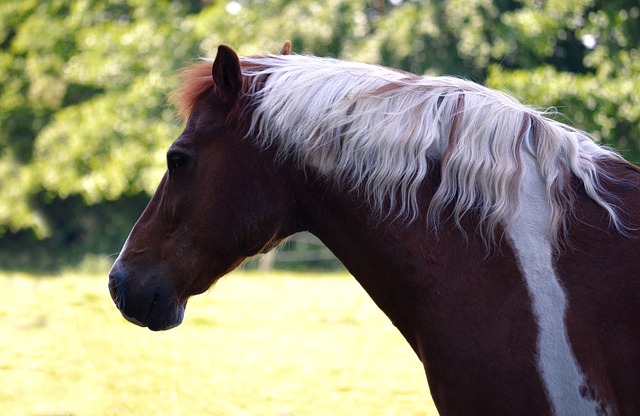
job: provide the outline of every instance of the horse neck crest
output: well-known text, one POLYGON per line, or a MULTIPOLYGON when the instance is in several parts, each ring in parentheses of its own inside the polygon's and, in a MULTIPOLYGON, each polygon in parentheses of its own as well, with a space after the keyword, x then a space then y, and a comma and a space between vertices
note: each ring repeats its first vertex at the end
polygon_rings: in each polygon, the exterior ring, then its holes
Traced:
POLYGON ((463 79, 448 77, 421 77, 378 66, 300 55, 270 55, 262 57, 241 58, 246 92, 253 107, 249 133, 264 147, 275 146, 279 158, 293 160, 302 166, 311 168, 350 189, 362 192, 376 213, 412 221, 425 212, 432 226, 437 227, 442 213, 447 206, 453 206, 455 220, 459 223, 464 214, 474 212, 478 215, 480 230, 487 241, 491 241, 499 225, 507 228, 522 207, 518 197, 524 174, 537 175, 545 182, 550 205, 549 236, 556 244, 571 207, 572 195, 569 178, 574 175, 582 181, 590 197, 606 210, 617 228, 623 228, 616 211, 600 181, 599 160, 619 157, 614 153, 596 145, 586 133, 548 118, 544 113, 523 105, 510 96, 463 79), (434 166, 440 166, 441 182, 428 208, 419 206, 417 195, 421 185, 434 166), (537 163, 537 172, 522 170, 522 152, 533 155, 537 163))

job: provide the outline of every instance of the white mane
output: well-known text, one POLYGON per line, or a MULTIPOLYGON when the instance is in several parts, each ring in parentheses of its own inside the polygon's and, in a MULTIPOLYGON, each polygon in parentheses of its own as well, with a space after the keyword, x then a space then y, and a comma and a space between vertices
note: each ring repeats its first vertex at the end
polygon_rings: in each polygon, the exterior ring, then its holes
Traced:
POLYGON ((478 214, 483 235, 491 240, 498 225, 507 227, 521 208, 518 195, 524 174, 539 175, 545 181, 552 212, 549 225, 550 237, 555 243, 571 205, 572 193, 569 182, 572 174, 580 179, 590 197, 606 210, 616 227, 622 227, 611 198, 601 185, 597 160, 619 157, 611 151, 600 147, 585 133, 545 117, 542 113, 521 104, 512 97, 466 80, 449 77, 420 77, 382 67, 307 56, 273 56, 242 58, 243 74, 254 80, 250 90, 256 107, 252 117, 250 134, 254 135, 262 146, 276 145, 281 158, 293 158, 303 166, 310 167, 329 178, 365 195, 375 210, 383 215, 396 215, 412 220, 426 210, 432 225, 436 226, 445 208, 452 205, 456 223, 467 213, 473 211, 478 214), (435 166, 440 166, 441 182, 428 208, 420 206, 417 195, 426 177, 435 166), (538 172, 523 173, 521 157, 526 151, 537 160, 538 172))

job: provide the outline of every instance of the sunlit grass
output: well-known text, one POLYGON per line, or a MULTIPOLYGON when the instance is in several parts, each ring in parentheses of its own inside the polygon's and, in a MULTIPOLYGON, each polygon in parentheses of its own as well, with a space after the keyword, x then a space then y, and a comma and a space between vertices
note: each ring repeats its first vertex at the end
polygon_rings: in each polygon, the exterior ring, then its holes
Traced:
POLYGON ((292 274, 264 275, 243 273, 224 278, 213 290, 190 300, 185 323, 171 331, 155 333, 125 322, 110 301, 104 277, 71 275, 49 278, 0 274, 0 408, 3 415, 370 415, 437 415, 430 397, 421 364, 403 338, 354 280, 345 276, 319 275, 304 278, 292 274))

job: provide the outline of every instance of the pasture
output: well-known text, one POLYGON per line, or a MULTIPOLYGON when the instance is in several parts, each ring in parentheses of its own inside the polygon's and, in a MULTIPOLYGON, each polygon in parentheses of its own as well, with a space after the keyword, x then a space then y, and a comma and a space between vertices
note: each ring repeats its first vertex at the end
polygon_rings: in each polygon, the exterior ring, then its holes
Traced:
POLYGON ((55 277, 0 273, 0 408, 3 415, 246 415, 292 416, 299 415, 437 415, 420 362, 399 333, 353 278, 343 275, 314 275, 234 273, 220 281, 213 290, 190 299, 184 323, 171 331, 156 333, 131 325, 122 318, 108 295, 106 273, 89 277, 70 273, 55 277))

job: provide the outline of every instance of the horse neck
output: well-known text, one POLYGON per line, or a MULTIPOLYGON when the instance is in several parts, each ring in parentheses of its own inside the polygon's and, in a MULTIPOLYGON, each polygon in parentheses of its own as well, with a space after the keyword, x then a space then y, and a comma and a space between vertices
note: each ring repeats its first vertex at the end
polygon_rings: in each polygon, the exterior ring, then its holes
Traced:
MULTIPOLYGON (((383 220, 369 209, 369 204, 356 194, 343 191, 323 181, 308 176, 299 207, 305 228, 320 238, 339 259, 402 333, 424 364, 441 361, 442 348, 433 346, 451 335, 452 321, 448 318, 462 310, 474 313, 467 305, 479 299, 486 300, 484 309, 496 308, 496 290, 511 290, 524 293, 526 289, 513 275, 518 272, 515 257, 504 241, 498 241, 494 250, 488 254, 485 243, 475 229, 470 215, 462 219, 461 228, 448 218, 446 210, 437 232, 430 230, 426 216, 420 216, 412 222, 397 220, 391 216, 383 220), (493 278, 496 274, 504 277, 504 282, 493 278)), ((428 178, 417 196, 420 207, 427 207, 440 179, 434 175, 428 178)))
MULTIPOLYGON (((435 273, 425 273, 423 262, 428 263, 435 255, 424 241, 429 238, 425 225, 427 221, 422 217, 411 223, 391 218, 382 219, 369 208, 369 204, 360 196, 355 193, 344 191, 322 179, 315 178, 307 173, 305 177, 304 192, 299 201, 300 214, 305 229, 317 236, 338 258, 403 334, 424 362, 419 335, 425 333, 423 326, 427 321, 423 308, 428 302, 429 292, 424 289, 432 278, 436 278, 435 273)), ((432 192, 427 189, 423 194, 425 205, 432 192)))

